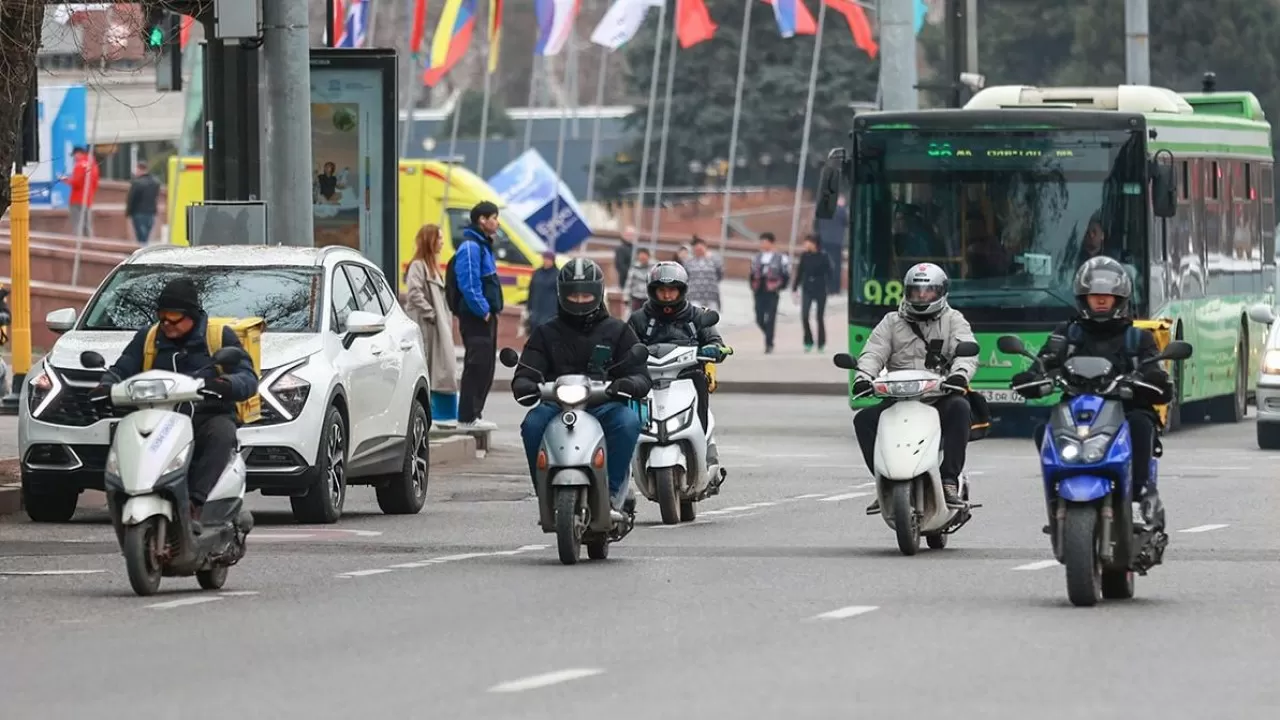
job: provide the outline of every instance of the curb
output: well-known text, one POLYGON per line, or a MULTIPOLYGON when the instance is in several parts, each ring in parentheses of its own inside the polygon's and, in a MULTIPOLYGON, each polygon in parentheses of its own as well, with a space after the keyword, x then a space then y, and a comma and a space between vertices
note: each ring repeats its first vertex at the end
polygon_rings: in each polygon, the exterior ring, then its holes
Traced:
MULTIPOLYGON (((848 382, 783 382, 761 381, 722 381, 718 383, 716 394, 802 395, 815 396, 836 396, 847 397, 849 392, 848 382)), ((495 379, 491 391, 510 392, 510 379, 495 379)))

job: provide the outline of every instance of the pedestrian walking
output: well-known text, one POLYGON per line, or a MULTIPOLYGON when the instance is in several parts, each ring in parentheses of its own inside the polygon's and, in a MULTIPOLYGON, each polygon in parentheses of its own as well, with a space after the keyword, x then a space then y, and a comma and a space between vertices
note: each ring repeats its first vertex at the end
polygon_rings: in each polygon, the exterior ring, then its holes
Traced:
POLYGON ((160 190, 160 183, 149 171, 147 163, 139 162, 136 168, 135 176, 131 179, 126 200, 126 215, 132 223, 137 241, 141 245, 146 245, 155 223, 157 212, 157 203, 160 190))
POLYGON ((692 241, 692 254, 683 264, 689 277, 687 298, 690 303, 709 309, 719 311, 721 306, 720 284, 724 276, 723 264, 719 258, 709 252, 706 241, 695 235, 692 241))
POLYGON ((492 238, 499 230, 499 209, 492 201, 482 201, 470 210, 470 224, 462 231, 462 238, 446 271, 446 290, 450 306, 457 318, 465 352, 459 391, 459 429, 496 430, 496 424, 483 420, 482 415, 494 379, 499 315, 503 308, 503 294, 497 270, 492 238))
POLYGON ((438 225, 428 224, 419 229, 415 239, 415 252, 405 272, 406 292, 405 311, 418 325, 422 337, 431 386, 430 401, 433 424, 440 427, 453 427, 458 422, 458 388, 455 347, 453 340, 453 316, 446 301, 445 282, 439 268, 439 255, 442 244, 442 236, 438 225))
POLYGON ((615 250, 615 267, 619 289, 625 290, 629 272, 632 266, 635 242, 637 233, 635 227, 628 225, 621 234, 619 246, 615 250))
POLYGON ((548 251, 542 255, 543 265, 532 274, 529 287, 529 297, 527 302, 526 325, 527 334, 531 335, 534 328, 556 317, 558 313, 557 280, 559 271, 555 264, 556 256, 554 252, 548 251))
POLYGON ((828 294, 840 293, 841 287, 840 277, 844 249, 847 243, 849 216, 845 198, 842 196, 838 198, 836 211, 831 218, 818 218, 815 222, 815 230, 819 240, 819 248, 829 259, 828 282, 828 294))
POLYGON ((775 236, 770 231, 760 234, 760 245, 761 249, 753 259, 750 272, 750 285, 753 292, 757 325, 765 335, 765 353, 772 353, 774 348, 774 336, 780 292, 787 284, 791 275, 790 258, 775 249, 775 236))
POLYGON ((825 312, 830 278, 828 257, 820 248, 820 239, 815 233, 805 237, 803 254, 799 258, 792 287, 793 301, 798 301, 801 308, 804 350, 808 354, 814 347, 814 336, 810 322, 810 310, 816 310, 817 346, 819 352, 824 352, 826 343, 825 312))
POLYGON ((73 167, 71 176, 61 178, 69 187, 68 207, 71 225, 71 234, 93 236, 93 226, 92 209, 98 188, 100 177, 100 169, 96 159, 86 146, 78 146, 73 149, 73 167))
POLYGON ((635 260, 629 272, 625 287, 626 296, 632 312, 637 310, 646 302, 648 295, 648 277, 652 264, 649 250, 645 248, 638 248, 635 254, 635 260))

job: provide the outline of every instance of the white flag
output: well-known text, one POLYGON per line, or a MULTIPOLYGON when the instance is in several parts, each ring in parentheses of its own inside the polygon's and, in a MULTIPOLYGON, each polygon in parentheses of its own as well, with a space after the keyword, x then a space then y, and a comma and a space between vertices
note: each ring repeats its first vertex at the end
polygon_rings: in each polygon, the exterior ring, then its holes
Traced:
POLYGON ((603 17, 589 38, 593 43, 615 51, 632 39, 641 27, 650 8, 661 6, 665 0, 616 0, 603 17))

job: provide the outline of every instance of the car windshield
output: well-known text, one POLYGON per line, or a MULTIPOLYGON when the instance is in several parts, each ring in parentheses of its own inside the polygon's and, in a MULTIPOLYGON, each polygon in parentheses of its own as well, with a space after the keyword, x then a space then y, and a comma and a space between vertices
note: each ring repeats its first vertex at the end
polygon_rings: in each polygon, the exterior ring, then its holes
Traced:
POLYGON ((82 330, 137 330, 155 323, 157 298, 167 282, 178 277, 189 277, 198 289, 201 305, 209 316, 237 318, 260 317, 266 321, 266 331, 278 333, 298 333, 317 332, 321 276, 320 268, 288 266, 213 266, 125 265, 113 272, 86 310, 81 326, 82 330))
POLYGON ((1072 278, 1082 262, 1095 254, 1108 255, 1127 265, 1135 286, 1134 305, 1144 301, 1146 261, 1144 226, 1146 208, 1144 152, 1140 136, 1124 131, 1037 131, 1021 132, 865 132, 859 138, 852 261, 854 304, 895 307, 901 299, 901 278, 914 263, 936 263, 951 277, 950 304, 986 316, 1055 319, 1074 305, 1072 278))

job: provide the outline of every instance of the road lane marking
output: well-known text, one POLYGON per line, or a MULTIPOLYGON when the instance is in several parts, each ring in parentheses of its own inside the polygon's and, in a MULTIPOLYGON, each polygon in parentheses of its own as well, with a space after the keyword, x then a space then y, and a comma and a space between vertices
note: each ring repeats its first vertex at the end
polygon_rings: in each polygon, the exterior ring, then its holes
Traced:
POLYGON ((353 571, 347 573, 339 574, 338 577, 362 577, 386 573, 393 572, 393 570, 386 568, 379 568, 377 569, 372 569, 353 571))
POLYGON ((318 535, 312 534, 283 534, 261 533, 250 533, 247 537, 252 540, 301 540, 314 538, 318 535))
POLYGON ((1033 571, 1045 569, 1056 566, 1060 564, 1057 560, 1043 560, 1011 568, 1016 571, 1033 571))
POLYGON ((601 669, 595 669, 579 668, 562 670, 528 677, 499 684, 489 688, 488 692, 497 693, 511 693, 537 689, 574 680, 600 675, 605 671, 601 669))
POLYGON ((494 551, 490 552, 456 554, 390 565, 384 568, 353 571, 338 574, 334 577, 344 578, 363 577, 394 572, 398 570, 415 569, 473 559, 512 556, 528 552, 544 550, 551 546, 544 544, 533 544, 521 546, 513 550, 494 551))
POLYGON ((876 484, 875 480, 871 482, 867 482, 856 485, 855 488, 863 488, 874 487, 876 484))
POLYGON ((214 602, 220 601, 222 597, 205 595, 199 596, 187 597, 169 601, 148 605, 146 607, 152 609, 169 609, 186 606, 214 602))
POLYGON ((877 610, 879 606, 847 606, 813 616, 812 620, 836 620, 845 619, 868 613, 877 610))
POLYGON ((1201 533, 1228 527, 1228 524, 1208 524, 1206 525, 1197 526, 1177 531, 1181 533, 1201 533))
POLYGON ((821 498, 818 502, 834 502, 868 496, 873 493, 868 492, 852 492, 821 498))
POLYGON ((259 591, 224 591, 219 593, 220 596, 225 597, 245 597, 258 595, 259 591))
POLYGON ((790 497, 789 500, 803 500, 824 497, 824 493, 809 493, 790 497))
POLYGON ((10 571, 0 570, 0 576, 56 576, 79 575, 96 574, 108 572, 105 570, 98 569, 96 570, 51 570, 29 571, 10 571))

